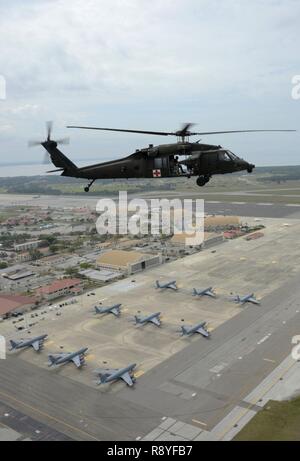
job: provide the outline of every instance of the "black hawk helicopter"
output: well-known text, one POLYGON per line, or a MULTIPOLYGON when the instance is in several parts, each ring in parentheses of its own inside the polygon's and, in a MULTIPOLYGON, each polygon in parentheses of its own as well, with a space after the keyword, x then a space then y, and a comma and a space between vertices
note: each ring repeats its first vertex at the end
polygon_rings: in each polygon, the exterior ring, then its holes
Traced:
POLYGON ((50 156, 52 163, 58 168, 47 173, 62 171, 61 175, 91 180, 84 189, 87 193, 96 179, 147 178, 186 177, 197 176, 197 186, 204 186, 214 174, 226 174, 245 170, 250 174, 256 166, 251 164, 219 145, 215 145, 200 143, 201 139, 195 142, 188 141, 191 136, 203 136, 229 133, 264 132, 288 132, 297 130, 244 130, 201 132, 191 132, 190 128, 194 125, 188 122, 180 130, 173 132, 164 132, 79 126, 67 126, 67 128, 74 128, 92 130, 100 130, 177 137, 176 143, 155 146, 151 144, 147 147, 137 150, 132 154, 123 158, 83 167, 78 167, 57 148, 58 144, 68 144, 68 137, 57 141, 51 139, 52 122, 47 122, 47 137, 45 141, 39 142, 34 141, 29 142, 29 146, 42 145, 50 156))

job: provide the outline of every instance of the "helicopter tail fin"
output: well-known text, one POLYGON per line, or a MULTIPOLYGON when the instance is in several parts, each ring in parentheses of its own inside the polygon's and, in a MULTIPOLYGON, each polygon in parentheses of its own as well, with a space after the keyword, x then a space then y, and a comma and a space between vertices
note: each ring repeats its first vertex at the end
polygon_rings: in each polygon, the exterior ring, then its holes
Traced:
POLYGON ((43 145, 47 151, 54 166, 60 169, 63 169, 62 175, 70 176, 75 175, 78 169, 76 165, 57 148, 55 144, 50 141, 47 145, 43 145))

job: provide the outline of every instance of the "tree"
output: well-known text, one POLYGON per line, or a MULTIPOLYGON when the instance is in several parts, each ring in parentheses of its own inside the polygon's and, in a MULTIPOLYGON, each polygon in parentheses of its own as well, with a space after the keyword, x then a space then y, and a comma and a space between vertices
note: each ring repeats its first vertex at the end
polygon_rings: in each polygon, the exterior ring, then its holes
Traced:
POLYGON ((89 263, 87 262, 83 262, 81 263, 80 264, 80 268, 83 269, 88 269, 92 267, 93 266, 89 263))

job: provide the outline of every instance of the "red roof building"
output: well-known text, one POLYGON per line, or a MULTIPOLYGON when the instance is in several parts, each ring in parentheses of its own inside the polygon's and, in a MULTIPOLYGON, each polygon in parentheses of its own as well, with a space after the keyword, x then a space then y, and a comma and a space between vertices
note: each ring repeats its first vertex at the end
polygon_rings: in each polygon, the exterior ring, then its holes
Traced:
POLYGON ((5 317, 9 316, 12 312, 17 311, 22 312, 30 309, 35 306, 38 301, 37 298, 29 296, 13 295, 3 293, 0 296, 0 316, 5 317))
POLYGON ((56 280, 49 285, 36 289, 37 296, 48 299, 52 299, 69 294, 74 294, 74 290, 81 293, 83 286, 83 282, 79 279, 62 279, 60 280, 56 280))

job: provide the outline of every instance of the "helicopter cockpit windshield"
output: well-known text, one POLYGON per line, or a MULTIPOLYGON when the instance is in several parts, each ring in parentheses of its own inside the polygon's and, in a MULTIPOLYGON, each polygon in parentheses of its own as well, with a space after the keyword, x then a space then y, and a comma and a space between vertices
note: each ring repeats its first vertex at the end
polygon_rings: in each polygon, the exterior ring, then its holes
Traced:
POLYGON ((219 154, 219 160, 221 161, 225 161, 229 162, 233 160, 233 159, 229 153, 228 151, 224 151, 219 154))
POLYGON ((227 153, 232 160, 235 160, 239 158, 232 152, 228 150, 227 149, 227 153))
POLYGON ((234 153, 229 150, 227 150, 221 153, 221 155, 220 160, 225 161, 236 161, 238 158, 234 153))

